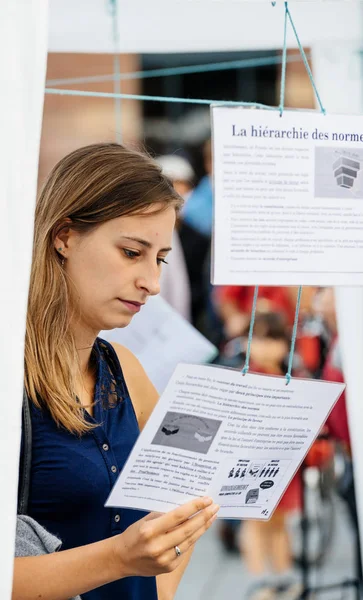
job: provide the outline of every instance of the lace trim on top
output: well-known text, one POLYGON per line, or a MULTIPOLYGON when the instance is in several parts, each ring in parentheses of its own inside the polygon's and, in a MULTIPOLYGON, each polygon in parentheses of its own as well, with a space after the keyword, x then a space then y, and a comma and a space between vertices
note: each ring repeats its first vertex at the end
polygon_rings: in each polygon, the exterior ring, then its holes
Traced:
POLYGON ((124 379, 117 356, 113 348, 102 340, 97 339, 94 346, 92 353, 98 366, 98 371, 95 392, 95 401, 101 403, 104 408, 111 408, 116 406, 118 402, 125 398, 127 394, 127 390, 124 379))

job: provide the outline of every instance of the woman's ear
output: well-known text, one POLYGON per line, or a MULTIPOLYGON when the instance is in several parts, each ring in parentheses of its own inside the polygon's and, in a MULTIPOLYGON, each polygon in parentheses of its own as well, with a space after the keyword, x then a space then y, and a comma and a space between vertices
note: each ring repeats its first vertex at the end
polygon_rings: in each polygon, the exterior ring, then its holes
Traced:
POLYGON ((68 218, 58 225, 55 230, 54 238, 53 242, 55 250, 64 257, 67 258, 67 252, 69 248, 69 244, 70 238, 72 234, 71 225, 72 221, 68 218))

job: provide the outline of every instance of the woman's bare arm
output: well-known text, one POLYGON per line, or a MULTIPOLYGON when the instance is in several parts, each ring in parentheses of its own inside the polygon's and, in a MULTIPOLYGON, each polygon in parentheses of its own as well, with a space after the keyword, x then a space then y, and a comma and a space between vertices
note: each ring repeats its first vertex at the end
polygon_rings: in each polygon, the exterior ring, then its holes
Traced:
POLYGON ((16 558, 14 564, 14 574, 12 600, 65 600, 116 580, 124 576, 122 563, 114 559, 115 555, 114 548, 114 538, 70 550, 39 556, 16 558))
POLYGON ((211 498, 197 498, 163 515, 152 513, 129 526, 123 533, 99 542, 74 549, 35 557, 15 558, 15 564, 12 600, 65 600, 121 578, 133 576, 157 576, 163 573, 170 573, 180 567, 181 561, 177 556, 174 549, 177 544, 182 550, 183 554, 187 555, 190 549, 209 527, 216 517, 218 506, 213 504, 211 498))
POLYGON ((181 558, 180 565, 173 571, 171 573, 161 574, 157 576, 157 580, 158 600, 173 600, 177 591, 180 582, 188 565, 194 549, 194 544, 181 558))

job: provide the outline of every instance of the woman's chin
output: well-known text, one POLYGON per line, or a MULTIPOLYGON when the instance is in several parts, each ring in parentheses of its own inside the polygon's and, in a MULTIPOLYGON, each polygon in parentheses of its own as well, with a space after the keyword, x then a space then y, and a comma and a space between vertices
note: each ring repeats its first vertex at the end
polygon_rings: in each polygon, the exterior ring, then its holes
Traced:
POLYGON ((119 328, 123 328, 127 326, 131 321, 133 317, 133 315, 128 316, 124 315, 122 317, 118 316, 117 318, 107 320, 102 323, 102 330, 111 330, 119 328))

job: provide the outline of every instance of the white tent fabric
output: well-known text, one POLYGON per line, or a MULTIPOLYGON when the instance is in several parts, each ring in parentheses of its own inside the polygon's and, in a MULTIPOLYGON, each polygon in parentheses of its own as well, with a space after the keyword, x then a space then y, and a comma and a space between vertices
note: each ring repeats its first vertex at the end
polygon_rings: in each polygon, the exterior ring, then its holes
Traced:
MULTIPOLYGON (((363 410, 363 287, 350 288, 338 287, 336 293, 339 339, 342 356, 344 374, 347 385, 347 398, 349 423, 353 453, 357 505, 361 539, 363 539, 363 440, 362 432, 363 410)), ((362 114, 363 110, 363 102, 361 43, 352 43, 339 45, 317 44, 312 50, 312 54, 315 79, 323 104, 329 113, 362 114)), ((363 32, 363 10, 357 23, 363 32)))
MULTIPOLYGON (((243 50, 264 50, 282 47, 284 3, 279 0, 273 8, 270 0, 123 0, 119 2, 118 20, 120 44, 120 52, 152 53, 157 52, 199 52, 243 50)), ((114 51, 110 7, 110 0, 49 0, 50 11, 49 26, 49 50, 53 52, 100 52, 109 53, 114 51)), ((345 40, 360 40, 359 15, 360 8, 358 0, 343 2, 336 0, 312 1, 292 0, 289 5, 303 44, 309 46, 318 41, 337 42, 345 40)), ((296 40, 290 30, 288 37, 288 47, 296 47, 296 40)))
POLYGON ((0 54, 2 58, 0 106, 0 127, 2 139, 2 158, 0 162, 0 200, 2 223, 2 234, 0 238, 0 266, 1 278, 0 311, 2 318, 2 329, 0 339, 0 370, 1 392, 0 415, 1 430, 0 441, 0 462, 1 484, 0 515, 1 544, 0 551, 0 597, 4 600, 11 598, 17 491, 23 378, 23 346, 28 285, 32 248, 32 227, 37 181, 37 174, 47 54, 47 0, 26 0, 19 2, 0 2, 0 54))

